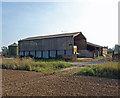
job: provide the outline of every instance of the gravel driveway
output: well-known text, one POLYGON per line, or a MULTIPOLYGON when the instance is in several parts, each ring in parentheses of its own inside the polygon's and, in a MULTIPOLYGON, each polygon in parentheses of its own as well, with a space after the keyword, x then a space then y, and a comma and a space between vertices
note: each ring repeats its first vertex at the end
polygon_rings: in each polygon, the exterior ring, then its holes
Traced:
POLYGON ((81 61, 73 62, 69 62, 70 64, 77 65, 89 65, 102 64, 106 62, 108 60, 112 58, 108 57, 105 57, 107 58, 102 58, 98 59, 100 58, 96 59, 90 59, 81 61))
POLYGON ((46 74, 39 72, 22 71, 12 70, 7 70, 3 69, 2 72, 2 86, 3 96, 118 96, 118 81, 120 82, 119 80, 115 79, 102 78, 89 76, 80 76, 68 74, 51 74, 53 73, 46 74))
POLYGON ((95 62, 69 62, 70 64, 77 65, 90 65, 101 64, 105 62, 103 61, 99 61, 95 62))

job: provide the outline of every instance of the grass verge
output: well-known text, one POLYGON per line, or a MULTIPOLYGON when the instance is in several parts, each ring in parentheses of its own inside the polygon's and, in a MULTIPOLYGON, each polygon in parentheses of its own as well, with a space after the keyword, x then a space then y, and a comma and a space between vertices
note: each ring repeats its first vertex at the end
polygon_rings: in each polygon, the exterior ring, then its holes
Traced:
POLYGON ((48 61, 50 62, 46 61, 35 61, 34 59, 30 58, 24 58, 18 59, 20 58, 16 58, 14 59, 9 60, 3 59, 2 62, 2 68, 5 69, 21 70, 33 71, 40 72, 55 72, 56 70, 60 70, 58 69, 69 67, 74 65, 67 63, 64 61, 48 61))
POLYGON ((104 56, 100 56, 96 57, 93 57, 93 59, 97 59, 104 58, 104 56))
POLYGON ((80 75, 95 76, 104 77, 111 78, 120 79, 120 65, 118 63, 108 62, 107 63, 96 65, 88 66, 84 68, 78 72, 74 73, 74 75, 80 75))
POLYGON ((45 62, 58 61, 71 62, 81 61, 90 60, 88 59, 69 59, 59 58, 61 59, 57 58, 59 59, 51 58, 53 59, 35 59, 35 61, 39 62, 43 62, 44 61, 45 62))

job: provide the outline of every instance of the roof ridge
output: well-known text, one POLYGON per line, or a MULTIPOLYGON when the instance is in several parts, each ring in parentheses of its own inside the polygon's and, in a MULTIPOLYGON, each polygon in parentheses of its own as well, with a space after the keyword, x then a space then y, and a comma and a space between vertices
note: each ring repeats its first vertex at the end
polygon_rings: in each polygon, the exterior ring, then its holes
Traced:
POLYGON ((19 41, 27 40, 38 39, 50 38, 57 37, 68 36, 72 36, 78 33, 82 33, 80 32, 74 32, 72 33, 64 33, 60 34, 48 35, 42 36, 30 37, 20 40, 19 41))

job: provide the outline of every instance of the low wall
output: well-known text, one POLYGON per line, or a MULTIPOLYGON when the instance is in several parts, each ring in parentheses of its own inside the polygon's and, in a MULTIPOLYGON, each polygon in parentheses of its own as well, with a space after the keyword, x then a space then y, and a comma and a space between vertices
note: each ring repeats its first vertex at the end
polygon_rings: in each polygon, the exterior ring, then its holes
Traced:
POLYGON ((77 55, 66 55, 62 56, 64 59, 76 59, 77 57, 77 55))
POLYGON ((92 58, 94 57, 94 53, 87 50, 78 50, 78 53, 81 53, 77 56, 79 57, 83 57, 92 58))

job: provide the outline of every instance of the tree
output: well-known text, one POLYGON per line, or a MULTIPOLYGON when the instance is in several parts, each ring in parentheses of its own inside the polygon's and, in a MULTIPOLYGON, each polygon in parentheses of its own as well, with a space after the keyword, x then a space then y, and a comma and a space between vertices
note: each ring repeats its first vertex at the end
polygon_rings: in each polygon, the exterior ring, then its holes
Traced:
POLYGON ((1 46, 2 52, 2 56, 3 56, 7 57, 8 55, 8 48, 4 46, 2 48, 1 46))

